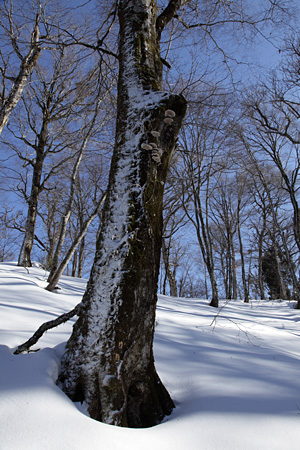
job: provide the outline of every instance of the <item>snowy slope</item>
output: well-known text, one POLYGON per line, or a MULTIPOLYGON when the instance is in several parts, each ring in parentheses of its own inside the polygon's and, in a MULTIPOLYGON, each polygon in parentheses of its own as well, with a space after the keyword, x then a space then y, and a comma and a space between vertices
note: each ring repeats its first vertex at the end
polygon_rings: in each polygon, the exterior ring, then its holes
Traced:
POLYGON ((176 409, 162 424, 150 429, 135 430, 117 428, 99 423, 85 416, 55 385, 63 345, 71 331, 72 321, 48 332, 35 346, 41 351, 17 356, 12 355, 13 348, 28 338, 42 322, 50 320, 71 309, 80 301, 85 285, 84 281, 64 277, 60 283, 61 290, 55 293, 45 291, 47 273, 38 268, 23 269, 12 263, 1 263, 0 271, 0 450, 130 450, 184 450, 188 449, 215 450, 285 450, 299 448, 300 394, 300 331, 299 326, 300 312, 293 309, 292 302, 269 302, 253 301, 249 306, 241 302, 224 302, 219 310, 212 309, 206 300, 177 299, 160 296, 155 339, 155 353, 157 369, 176 404, 176 409))

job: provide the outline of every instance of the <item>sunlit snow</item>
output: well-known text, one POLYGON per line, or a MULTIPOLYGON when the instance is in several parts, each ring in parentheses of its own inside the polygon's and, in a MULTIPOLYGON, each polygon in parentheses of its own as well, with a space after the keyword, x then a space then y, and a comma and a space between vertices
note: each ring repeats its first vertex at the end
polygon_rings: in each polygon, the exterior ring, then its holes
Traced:
POLYGON ((85 281, 64 277, 59 284, 61 289, 55 293, 45 291, 47 273, 36 267, 27 270, 12 263, 0 263, 0 450, 7 450, 173 450, 197 449, 202 450, 285 450, 299 447, 300 397, 300 331, 299 327, 300 311, 293 309, 294 302, 253 301, 248 305, 240 301, 223 302, 220 309, 210 308, 207 300, 181 299, 159 296, 154 350, 158 372, 176 404, 174 412, 159 425, 150 429, 135 430, 118 428, 96 422, 85 415, 84 408, 76 407, 55 384, 64 343, 69 337, 74 320, 48 332, 34 348, 40 351, 16 356, 11 353, 15 347, 30 337, 40 324, 72 309, 81 299, 85 286, 85 281))

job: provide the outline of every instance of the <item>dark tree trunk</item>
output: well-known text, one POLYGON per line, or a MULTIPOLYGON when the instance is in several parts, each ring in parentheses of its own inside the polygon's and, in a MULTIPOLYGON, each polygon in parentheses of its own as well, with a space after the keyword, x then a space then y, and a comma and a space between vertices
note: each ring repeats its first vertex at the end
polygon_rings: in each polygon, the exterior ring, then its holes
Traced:
POLYGON ((85 237, 83 237, 81 241, 79 246, 78 257, 78 262, 77 277, 80 278, 82 277, 83 268, 84 260, 85 242, 85 237))
POLYGON ((72 277, 76 277, 77 266, 78 262, 78 255, 76 250, 73 255, 72 266, 72 277))
MULTIPOLYGON (((64 391, 75 401, 85 401, 91 417, 109 424, 134 427, 147 427, 158 423, 165 415, 170 413, 174 405, 167 391, 158 376, 154 366, 153 341, 162 235, 162 210, 164 185, 175 143, 186 109, 186 101, 180 96, 161 92, 161 63, 158 38, 162 25, 162 18, 156 23, 156 3, 144 0, 120 0, 119 5, 120 39, 119 49, 120 61, 116 142, 113 155, 106 201, 103 210, 102 225, 92 272, 83 301, 83 306, 68 344, 62 363, 61 379, 64 391), (164 119, 170 114, 167 110, 175 111, 173 122, 164 119), (150 149, 150 143, 156 144, 159 150, 150 149)), ((164 24, 169 17, 165 11, 164 24)))
POLYGON ((260 295, 261 300, 265 300, 265 294, 263 278, 262 264, 263 252, 263 244, 266 226, 266 219, 264 214, 263 221, 263 227, 261 231, 259 232, 258 237, 258 280, 260 295))
MULTIPOLYGON (((211 286, 212 296, 210 306, 218 307, 219 301, 219 296, 217 284, 215 276, 213 253, 212 249, 212 245, 208 221, 204 219, 202 206, 199 190, 192 181, 193 197, 194 208, 195 216, 195 220, 193 221, 196 231, 197 238, 205 265, 209 276, 211 286)), ((206 197, 206 204, 208 200, 206 197)))
POLYGON ((218 307, 219 303, 219 296, 217 284, 215 276, 214 263, 213 255, 212 250, 211 239, 209 233, 209 229, 206 222, 204 221, 200 199, 198 196, 194 199, 196 200, 197 207, 195 211, 196 215, 197 224, 197 228, 196 230, 198 242, 201 250, 203 259, 207 269, 208 274, 210 279, 212 295, 210 306, 218 307))
POLYGON ((33 174, 30 197, 28 201, 28 208, 27 217, 25 225, 25 233, 19 256, 18 261, 18 266, 31 267, 31 254, 33 246, 35 233, 37 214, 38 202, 39 196, 42 190, 41 183, 42 174, 44 159, 44 151, 46 135, 46 131, 43 125, 42 131, 39 137, 39 144, 36 151, 36 160, 33 166, 33 174))
POLYGON ((282 274, 281 264, 278 251, 278 248, 275 242, 274 245, 274 251, 276 263, 276 267, 277 275, 279 283, 279 292, 278 292, 280 300, 281 299, 285 299, 287 298, 286 291, 282 274))
POLYGON ((234 300, 237 300, 238 293, 237 284, 237 279, 236 266, 236 262, 235 257, 234 248, 232 248, 232 275, 233 283, 232 296, 234 300))
MULTIPOLYGON (((176 279, 172 271, 169 259, 169 251, 166 247, 165 239, 163 237, 162 242, 162 252, 163 260, 165 268, 166 278, 168 279, 170 290, 170 295, 174 297, 177 297, 178 295, 176 279)), ((165 290, 164 293, 165 295, 165 290)))
POLYGON ((25 224, 25 232, 20 252, 18 260, 18 265, 25 267, 32 267, 31 258, 31 254, 33 246, 34 240, 35 230, 36 224, 37 210, 39 190, 34 185, 32 187, 31 195, 28 204, 28 209, 27 218, 25 224))
POLYGON ((241 233, 240 218, 239 211, 238 209, 237 225, 237 229, 239 242, 239 246, 241 261, 242 279, 244 295, 244 301, 245 303, 249 303, 249 293, 246 278, 245 261, 244 254, 242 237, 241 233))

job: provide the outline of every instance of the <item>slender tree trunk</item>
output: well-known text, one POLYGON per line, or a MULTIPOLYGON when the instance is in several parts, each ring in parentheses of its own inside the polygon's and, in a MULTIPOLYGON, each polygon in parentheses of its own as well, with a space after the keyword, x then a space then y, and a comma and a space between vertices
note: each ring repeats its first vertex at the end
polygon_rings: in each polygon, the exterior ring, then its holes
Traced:
POLYGON ((75 251, 73 256, 72 265, 72 277, 76 277, 77 266, 78 260, 78 256, 76 251, 75 251))
MULTIPOLYGON (((202 238, 201 233, 199 227, 196 231, 199 245, 201 250, 203 259, 209 276, 211 287, 212 295, 212 299, 209 306, 218 307, 219 300, 219 296, 217 284, 215 277, 213 260, 207 240, 202 238)), ((202 235, 206 238, 206 231, 202 229, 202 235)))
POLYGON ((233 231, 230 229, 228 233, 229 258, 230 283, 231 288, 230 289, 230 298, 237 300, 237 285, 236 266, 235 253, 233 239, 233 231))
POLYGON ((245 303, 249 303, 249 293, 246 278, 245 261, 244 254, 242 236, 241 234, 240 217, 238 212, 237 223, 237 230, 238 234, 239 246, 241 260, 242 280, 244 295, 244 301, 245 303))
MULTIPOLYGON (((73 169, 72 173, 70 186, 68 199, 64 214, 61 221, 59 238, 58 239, 53 257, 52 266, 48 278, 48 282, 50 287, 56 284, 55 279, 57 278, 56 274, 58 270, 59 266, 59 261, 65 239, 67 230, 68 223, 72 212, 72 208, 74 203, 75 187, 80 165, 88 142, 92 134, 100 106, 102 100, 100 96, 100 85, 98 91, 98 96, 94 112, 85 136, 82 142, 79 150, 77 156, 73 169)), ((51 287, 47 290, 52 290, 51 287)))
POLYGON ((46 290, 53 291, 72 257, 78 246, 81 242, 85 235, 90 225, 96 216, 97 216, 105 198, 105 194, 104 194, 98 204, 96 208, 85 222, 77 235, 73 241, 66 254, 60 263, 56 270, 52 275, 51 282, 47 285, 46 290))
POLYGON ((227 266, 226 270, 227 276, 227 293, 226 298, 230 300, 232 299, 232 257, 231 252, 230 237, 230 233, 227 228, 227 237, 226 241, 227 253, 227 266))
POLYGON ((237 288, 237 279, 236 266, 236 262, 234 250, 232 247, 232 288, 233 286, 232 293, 232 298, 235 300, 237 300, 238 295, 237 288))
POLYGON ((151 426, 159 422, 165 415, 170 413, 174 405, 167 391, 156 373, 153 355, 153 341, 162 234, 162 205, 164 185, 175 143, 186 109, 186 102, 181 96, 168 94, 161 91, 161 76, 162 70, 158 40, 163 20, 170 16, 160 16, 156 22, 156 4, 149 0, 120 0, 119 7, 120 37, 119 42, 120 68, 119 72, 116 141, 111 167, 106 201, 103 210, 102 225, 92 272, 83 301, 83 306, 68 344, 62 363, 61 379, 64 391, 75 401, 85 401, 91 417, 107 423, 133 427, 151 426), (164 121, 167 109, 175 112, 174 122, 164 121), (158 146, 158 150, 151 150, 150 142, 158 146), (152 135, 153 130, 160 135, 152 135))
MULTIPOLYGON (((218 307, 219 301, 219 296, 217 284, 215 276, 213 257, 209 247, 206 239, 203 241, 206 243, 203 243, 202 238, 199 233, 197 233, 198 239, 199 244, 202 252, 203 259, 205 263, 209 277, 211 286, 212 295, 212 299, 209 306, 218 307)), ((202 232, 204 231, 205 238, 207 238, 206 232, 204 229, 202 232)))
POLYGON ((286 299, 286 292, 283 278, 282 273, 280 260, 278 252, 278 248, 276 243, 274 243, 274 249, 276 264, 277 275, 278 277, 280 289, 279 296, 280 299, 286 299))
POLYGON ((224 255, 224 252, 221 248, 220 255, 221 270, 223 281, 224 289, 225 293, 225 297, 228 298, 228 281, 227 266, 224 255))
POLYGON ((27 218, 25 224, 25 232, 20 252, 18 260, 18 266, 28 267, 32 267, 31 258, 31 254, 33 246, 34 240, 37 213, 38 195, 38 190, 33 187, 29 201, 28 205, 28 209, 27 218))
POLYGON ((81 241, 79 246, 78 257, 78 262, 77 277, 80 278, 82 277, 83 268, 84 260, 85 242, 85 236, 84 236, 81 241))
POLYGON ((41 5, 39 11, 36 15, 36 19, 34 28, 31 35, 31 45, 27 54, 24 58, 19 54, 19 50, 17 50, 17 54, 21 60, 21 63, 18 74, 14 80, 10 93, 0 106, 0 136, 8 120, 10 115, 14 109, 21 98, 23 92, 27 82, 31 74, 35 67, 41 51, 39 39, 40 37, 39 24, 41 17, 41 5))
POLYGON ((162 291, 163 295, 166 295, 167 280, 167 276, 165 271, 162 285, 162 291))
POLYGON ((55 243, 53 238, 49 239, 49 247, 47 248, 46 263, 46 269, 49 270, 51 269, 52 265, 54 252, 55 248, 55 243))
POLYGON ((177 285, 176 280, 172 271, 169 259, 169 253, 166 247, 165 240, 163 237, 162 242, 162 254, 165 267, 166 276, 168 280, 170 288, 170 295, 174 297, 178 297, 177 285))
POLYGON ((259 233, 258 248, 258 280, 260 295, 261 300, 265 300, 265 295, 263 279, 262 263, 263 253, 263 239, 265 232, 265 228, 263 228, 263 230, 259 233))
POLYGON ((25 233, 19 256, 18 261, 18 266, 31 267, 31 254, 33 246, 35 233, 37 214, 38 201, 39 195, 42 189, 41 186, 41 180, 43 167, 44 157, 44 140, 42 143, 40 138, 39 146, 37 151, 36 160, 33 167, 33 174, 31 190, 30 197, 28 203, 28 208, 27 217, 25 225, 25 233))
MULTIPOLYGON (((66 236, 68 223, 71 215, 74 202, 75 185, 76 179, 81 161, 83 156, 83 152, 85 148, 86 144, 86 138, 82 145, 76 160, 72 173, 70 189, 68 201, 61 221, 59 238, 58 239, 53 257, 51 269, 49 274, 48 279, 49 286, 55 285, 54 278, 59 266, 59 260, 65 239, 66 236)), ((47 290, 52 290, 51 288, 47 290)))
POLYGON ((204 273, 205 289, 205 295, 207 299, 208 297, 208 292, 207 277, 207 272, 205 264, 204 265, 204 273))
POLYGON ((204 219, 200 196, 193 185, 194 206, 195 210, 195 220, 194 224, 196 228, 197 239, 199 244, 204 262, 205 263, 210 280, 212 293, 212 299, 209 306, 218 307, 219 300, 219 296, 217 284, 215 277, 214 264, 211 239, 208 224, 204 219))

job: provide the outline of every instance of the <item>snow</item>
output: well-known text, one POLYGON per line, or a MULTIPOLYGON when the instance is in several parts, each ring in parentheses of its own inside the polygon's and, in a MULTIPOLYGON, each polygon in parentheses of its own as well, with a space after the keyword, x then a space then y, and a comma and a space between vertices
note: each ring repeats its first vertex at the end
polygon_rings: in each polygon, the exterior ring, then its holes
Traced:
POLYGON ((30 337, 40 324, 72 309, 81 299, 86 281, 64 277, 59 284, 61 288, 56 294, 45 291, 47 273, 37 266, 27 270, 12 263, 0 263, 0 450, 84 450, 135 450, 144 449, 184 450, 188 448, 207 450, 282 450, 299 447, 300 383, 299 370, 300 348, 299 311, 294 309, 294 302, 275 302, 254 300, 248 305, 240 301, 223 302, 220 309, 211 308, 206 300, 159 297, 154 350, 158 372, 176 404, 176 410, 159 425, 150 429, 123 429, 99 423, 86 416, 84 405, 74 405, 55 384, 59 368, 59 362, 75 319, 48 332, 34 347, 40 351, 16 356, 12 354, 14 347, 30 337))

